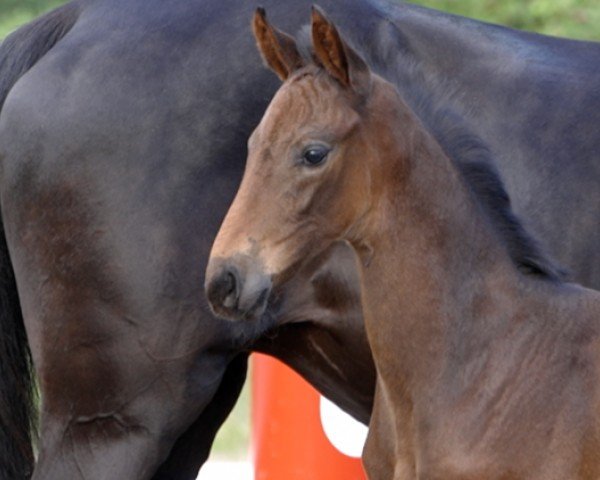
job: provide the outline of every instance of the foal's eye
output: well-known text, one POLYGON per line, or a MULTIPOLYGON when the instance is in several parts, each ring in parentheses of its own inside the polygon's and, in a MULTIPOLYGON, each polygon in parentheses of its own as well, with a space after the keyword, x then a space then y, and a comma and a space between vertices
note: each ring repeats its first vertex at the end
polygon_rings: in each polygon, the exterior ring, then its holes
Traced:
POLYGON ((302 158, 304 163, 310 166, 315 166, 319 165, 324 162, 330 150, 326 146, 314 145, 310 146, 303 151, 302 158))

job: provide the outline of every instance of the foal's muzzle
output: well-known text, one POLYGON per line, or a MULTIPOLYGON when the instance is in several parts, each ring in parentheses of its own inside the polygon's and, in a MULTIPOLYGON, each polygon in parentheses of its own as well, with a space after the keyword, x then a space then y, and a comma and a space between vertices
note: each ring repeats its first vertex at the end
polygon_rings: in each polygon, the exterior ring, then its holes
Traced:
POLYGON ((270 277, 266 275, 262 271, 250 257, 243 256, 235 259, 210 259, 207 270, 205 288, 208 301, 213 311, 217 316, 230 320, 250 319, 259 317, 264 313, 272 285, 270 277))

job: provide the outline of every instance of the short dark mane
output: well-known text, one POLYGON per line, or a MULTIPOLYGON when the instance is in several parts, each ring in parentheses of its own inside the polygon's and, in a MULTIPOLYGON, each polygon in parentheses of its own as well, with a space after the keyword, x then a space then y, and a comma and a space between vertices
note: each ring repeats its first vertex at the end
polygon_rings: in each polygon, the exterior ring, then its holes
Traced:
MULTIPOLYGON (((536 239, 527 232, 513 210, 510 198, 495 166, 492 153, 482 139, 470 131, 462 117, 451 108, 454 91, 446 85, 430 85, 425 76, 415 65, 404 62, 396 78, 387 78, 398 87, 403 97, 456 166, 484 212, 488 217, 508 251, 511 258, 521 272, 551 280, 560 281, 566 277, 566 272, 544 253, 536 239), (434 96, 432 92, 443 92, 434 96), (428 85, 433 88, 426 89, 428 85)), ((313 59, 310 35, 308 28, 303 28, 298 35, 298 45, 303 56, 308 62, 313 59)), ((398 63, 394 61, 399 54, 399 50, 387 48, 388 57, 383 58, 386 72, 397 70, 389 67, 398 63)), ((364 54, 363 49, 355 49, 364 54)))
POLYGON ((461 117, 449 110, 437 109, 432 121, 431 131, 461 174, 474 195, 478 199, 483 210, 491 220, 494 227, 516 265, 523 273, 537 275, 552 280, 564 280, 565 272, 550 259, 542 250, 535 238, 527 232, 513 210, 510 198, 494 165, 491 152, 479 137, 468 132, 461 117))

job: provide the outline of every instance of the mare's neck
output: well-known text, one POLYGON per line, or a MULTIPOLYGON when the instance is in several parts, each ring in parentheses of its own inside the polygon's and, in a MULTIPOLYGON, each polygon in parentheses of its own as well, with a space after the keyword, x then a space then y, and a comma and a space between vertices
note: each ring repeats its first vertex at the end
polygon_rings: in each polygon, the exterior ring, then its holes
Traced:
POLYGON ((485 345, 500 323, 508 321, 511 313, 497 305, 498 297, 515 297, 514 289, 520 277, 503 244, 498 240, 491 224, 473 198, 459 173, 428 133, 418 125, 413 131, 410 154, 401 162, 391 149, 382 155, 378 168, 383 174, 379 196, 368 220, 368 233, 355 244, 362 253, 362 288, 369 338, 376 351, 392 353, 397 359, 392 362, 379 362, 383 369, 387 365, 400 366, 405 378, 430 377, 428 370, 438 371, 440 362, 447 364, 448 355, 452 356, 454 347, 460 344, 461 355, 466 362, 485 345), (390 337, 396 342, 390 350, 390 337), (407 173, 397 174, 399 168, 407 173))
POLYGON ((409 63, 422 64, 426 74, 435 76, 441 81, 448 78, 463 85, 472 82, 484 87, 488 80, 502 82, 520 76, 525 65, 532 62, 552 65, 590 46, 581 45, 585 42, 574 42, 513 29, 402 2, 386 0, 372 0, 387 21, 386 25, 379 27, 377 50, 372 52, 372 61, 378 61, 378 65, 390 73, 399 74, 398 67, 406 68, 409 63))

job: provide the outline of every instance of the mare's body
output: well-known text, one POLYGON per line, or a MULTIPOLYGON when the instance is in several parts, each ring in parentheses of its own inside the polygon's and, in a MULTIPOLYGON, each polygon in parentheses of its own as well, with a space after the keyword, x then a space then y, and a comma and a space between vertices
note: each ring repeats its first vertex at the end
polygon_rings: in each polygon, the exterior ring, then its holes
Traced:
POLYGON ((242 322, 260 312, 274 289, 296 274, 303 261, 316 261, 335 241, 346 240, 357 254, 365 324, 378 374, 374 408, 364 458, 370 480, 469 480, 476 479, 595 480, 600 474, 600 292, 563 282, 513 218, 503 208, 501 185, 487 165, 472 163, 468 169, 450 159, 389 82, 371 73, 367 64, 344 42, 334 26, 316 9, 312 16, 312 54, 302 57, 291 38, 270 26, 259 8, 253 25, 259 49, 268 65, 285 81, 249 140, 249 156, 242 183, 214 243, 207 271, 206 293, 216 314, 242 322), (481 199, 484 192, 489 197, 497 196, 499 208, 493 209, 481 199), (513 254, 514 236, 520 236, 522 260, 513 254), (471 168, 479 174, 473 183, 466 182, 471 168))
MULTIPOLYGON (((278 315, 253 324, 232 325, 213 319, 202 297, 203 272, 211 240, 241 177, 248 135, 278 85, 273 76, 260 65, 247 24, 255 2, 210 0, 96 0, 71 3, 14 34, 0 47, 0 190, 5 246, 2 250, 3 288, 0 325, 0 477, 24 478, 33 465, 28 433, 26 342, 21 317, 23 313, 44 399, 37 479, 192 478, 207 455, 215 432, 234 403, 245 374, 245 353, 253 347, 272 353, 291 364, 336 402, 366 423, 370 415, 375 375, 357 300, 356 276, 338 256, 316 276, 317 291, 340 290, 334 299, 315 294, 312 284, 298 281, 278 315)), ((551 253, 583 283, 600 286, 598 203, 598 92, 596 79, 600 49, 597 44, 547 38, 447 16, 408 5, 333 0, 321 2, 382 72, 400 86, 417 109, 423 95, 435 95, 491 146, 516 208, 546 241, 551 253), (464 93, 478 91, 475 104, 464 93), (451 99, 443 84, 451 78, 451 99), (519 125, 532 118, 527 132, 519 125), (401 68, 404 63, 415 64, 411 71, 401 68)), ((310 1, 261 1, 291 32, 299 29, 310 1)))

